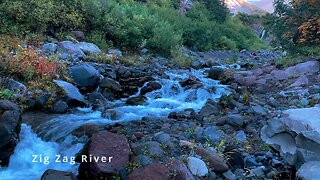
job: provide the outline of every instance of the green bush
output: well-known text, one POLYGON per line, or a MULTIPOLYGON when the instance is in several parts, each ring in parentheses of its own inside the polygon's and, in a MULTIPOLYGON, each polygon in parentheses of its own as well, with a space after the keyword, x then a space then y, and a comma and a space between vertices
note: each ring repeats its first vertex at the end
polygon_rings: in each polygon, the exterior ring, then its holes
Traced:
POLYGON ((85 32, 87 36, 87 40, 95 43, 103 49, 106 49, 111 46, 128 51, 136 51, 144 47, 149 48, 151 51, 165 55, 173 55, 172 52, 184 46, 203 51, 214 49, 229 49, 234 50, 260 48, 263 47, 261 42, 250 29, 241 24, 241 21, 228 15, 227 9, 221 5, 220 1, 199 0, 199 2, 195 2, 193 6, 185 15, 181 14, 178 9, 178 1, 174 0, 151 0, 147 1, 119 0, 23 0, 3 0, 0 4, 0 21, 3 24, 0 33, 19 35, 24 35, 32 33, 45 34, 58 38, 70 31, 75 30, 81 30, 85 32))

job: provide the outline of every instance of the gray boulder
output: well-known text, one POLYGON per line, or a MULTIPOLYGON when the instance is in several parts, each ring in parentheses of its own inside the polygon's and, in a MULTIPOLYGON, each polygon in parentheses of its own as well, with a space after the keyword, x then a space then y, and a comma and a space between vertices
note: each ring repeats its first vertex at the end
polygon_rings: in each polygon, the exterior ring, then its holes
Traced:
POLYGON ((239 127, 243 126, 244 120, 243 116, 240 114, 229 114, 227 115, 227 119, 226 121, 229 125, 237 127, 239 127))
POLYGON ((84 64, 77 65, 70 67, 70 73, 71 77, 73 80, 78 86, 78 87, 82 88, 84 87, 91 88, 95 89, 98 85, 100 82, 101 74, 92 66, 86 63, 82 63, 84 64))
POLYGON ((289 76, 294 77, 298 77, 304 75, 308 75, 312 74, 317 73, 320 71, 320 61, 310 61, 302 63, 301 63, 291 67, 288 67, 285 71, 289 76))
POLYGON ((55 53, 57 50, 58 45, 54 43, 47 43, 43 45, 42 48, 41 48, 44 53, 51 54, 55 53))
POLYGON ((280 118, 275 118, 269 121, 268 124, 261 129, 261 137, 264 141, 272 146, 279 151, 286 161, 292 165, 299 167, 304 163, 310 161, 320 161, 320 107, 312 107, 314 108, 291 109, 284 111, 284 115, 280 118))
POLYGON ((204 138, 212 142, 219 142, 221 138, 221 135, 217 128, 214 126, 209 126, 211 127, 207 127, 204 131, 203 134, 204 138))
POLYGON ((320 161, 310 161, 304 164, 299 168, 297 172, 297 176, 299 179, 308 180, 318 180, 320 176, 320 170, 319 172, 320 166, 320 161))
POLYGON ((63 41, 58 43, 58 51, 62 52, 63 53, 67 53, 71 55, 74 55, 75 54, 81 57, 84 57, 85 55, 85 54, 81 49, 81 48, 77 46, 77 45, 70 41, 63 41))
POLYGON ((88 55, 93 54, 97 54, 101 52, 100 48, 96 45, 92 43, 84 42, 80 42, 75 45, 78 46, 84 53, 88 55))
POLYGON ((79 92, 78 88, 73 85, 72 84, 65 81, 59 80, 54 80, 54 81, 61 89, 65 91, 66 95, 66 102, 75 101, 82 102, 80 103, 85 103, 84 96, 79 92))

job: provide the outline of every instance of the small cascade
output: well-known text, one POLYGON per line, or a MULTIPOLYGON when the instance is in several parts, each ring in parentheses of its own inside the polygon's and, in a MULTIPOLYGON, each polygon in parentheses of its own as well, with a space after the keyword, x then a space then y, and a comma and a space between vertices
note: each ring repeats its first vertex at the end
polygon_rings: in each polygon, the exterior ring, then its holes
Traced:
POLYGON ((79 165, 71 163, 71 158, 84 146, 80 141, 71 135, 73 131, 83 125, 90 124, 99 124, 104 125, 109 124, 122 123, 141 120, 145 116, 155 119, 166 118, 170 112, 176 112, 191 108, 198 112, 205 104, 208 99, 218 99, 224 94, 228 94, 227 87, 218 83, 220 82, 209 78, 205 76, 205 69, 199 70, 169 70, 165 73, 169 76, 166 79, 158 77, 155 78, 162 86, 162 88, 145 94, 147 99, 144 105, 133 106, 125 104, 126 99, 121 99, 113 102, 116 106, 112 110, 117 112, 116 118, 112 119, 109 117, 103 118, 100 111, 94 111, 89 108, 78 108, 78 113, 61 115, 52 119, 51 120, 36 127, 36 135, 31 129, 29 125, 22 124, 21 139, 16 148, 14 153, 11 158, 9 166, 0 170, 0 177, 7 179, 14 178, 15 180, 20 179, 39 179, 43 172, 48 169, 52 169, 76 172, 79 165), (185 79, 193 76, 203 85, 199 88, 192 88, 186 89, 180 86, 180 82, 185 79), (56 155, 67 156, 69 161, 65 163, 60 162, 56 162, 56 155), (32 162, 34 155, 37 155, 37 162, 32 162), (49 164, 45 163, 45 157, 49 157, 49 164), (42 155, 42 162, 40 162, 40 155, 42 155))

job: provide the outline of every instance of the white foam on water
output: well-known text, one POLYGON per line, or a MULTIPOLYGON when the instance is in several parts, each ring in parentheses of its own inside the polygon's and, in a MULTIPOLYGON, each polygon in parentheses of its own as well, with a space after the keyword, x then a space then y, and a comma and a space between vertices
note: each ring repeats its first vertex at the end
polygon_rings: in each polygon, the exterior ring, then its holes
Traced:
POLYGON ((47 165, 40 163, 32 163, 32 155, 36 154, 44 156, 49 156, 52 162, 56 154, 64 155, 69 157, 73 156, 82 148, 83 144, 72 145, 73 139, 70 133, 81 126, 87 124, 107 124, 120 123, 139 120, 143 117, 147 116, 156 118, 166 118, 170 112, 175 112, 182 111, 188 108, 192 108, 198 113, 209 98, 214 99, 218 99, 224 94, 230 94, 227 90, 226 86, 220 85, 218 81, 205 77, 204 73, 205 69, 200 70, 192 70, 190 71, 184 70, 174 71, 167 71, 168 79, 157 78, 156 80, 162 85, 161 89, 152 92, 146 93, 147 101, 146 105, 133 106, 125 105, 125 99, 120 100, 113 102, 119 106, 113 109, 118 113, 117 119, 101 118, 101 112, 93 111, 89 108, 78 108, 79 113, 75 114, 68 114, 59 116, 38 127, 39 132, 39 136, 50 142, 47 142, 42 140, 33 132, 29 126, 22 124, 21 139, 16 148, 14 153, 10 159, 10 163, 8 167, 0 170, 0 179, 16 179, 22 176, 22 179, 39 179, 45 170, 49 169, 62 170, 76 172, 77 165, 71 165, 68 163, 59 163, 51 162, 47 165), (200 88, 196 89, 185 89, 180 86, 180 81, 194 75, 204 85, 200 88))
POLYGON ((77 173, 78 164, 73 164, 60 162, 56 162, 56 155, 71 157, 75 155, 83 146, 83 144, 77 144, 71 145, 70 139, 67 138, 63 143, 59 144, 55 142, 45 142, 34 133, 32 132, 31 127, 22 123, 20 135, 20 140, 15 149, 14 154, 10 157, 10 161, 8 167, 0 168, 0 179, 7 180, 17 180, 21 179, 26 180, 40 179, 41 175, 48 169, 52 169, 65 171, 69 171, 77 173), (44 157, 49 157, 48 161, 49 163, 45 164, 44 157), (33 162, 34 158, 33 155, 37 155, 37 162, 33 162), (40 154, 42 157, 42 162, 40 162, 40 154))

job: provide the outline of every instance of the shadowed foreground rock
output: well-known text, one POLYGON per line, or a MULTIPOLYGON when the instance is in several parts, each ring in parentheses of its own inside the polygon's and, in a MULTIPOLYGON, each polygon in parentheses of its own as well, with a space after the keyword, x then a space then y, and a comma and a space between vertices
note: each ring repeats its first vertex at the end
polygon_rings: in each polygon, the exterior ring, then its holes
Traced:
POLYGON ((77 180, 77 179, 74 174, 70 172, 59 171, 57 170, 49 169, 45 171, 41 178, 41 180, 77 180))
POLYGON ((262 128, 261 133, 261 138, 267 143, 279 150, 284 159, 292 165, 299 167, 304 163, 310 161, 320 161, 320 107, 312 107, 314 108, 291 109, 284 111, 284 114, 282 118, 276 118, 271 120, 266 126, 262 128))
POLYGON ((110 175, 115 174, 119 174, 119 170, 125 169, 129 161, 129 157, 130 149, 127 139, 123 135, 119 135, 105 131, 101 131, 101 132, 93 134, 91 138, 77 157, 77 161, 81 163, 79 169, 79 179, 96 179, 108 177, 110 175), (99 157, 98 162, 95 162, 94 157, 99 157), (102 157, 107 157, 104 163, 102 157), (90 154, 93 160, 90 163, 90 154), (85 156, 86 156, 87 163, 83 158, 85 156))
POLYGON ((15 146, 16 146, 19 139, 19 135, 21 127, 21 116, 19 107, 15 104, 9 101, 5 100, 1 101, 0 102, 0 154, 0 166, 4 166, 8 165, 10 156, 13 154, 15 146))

